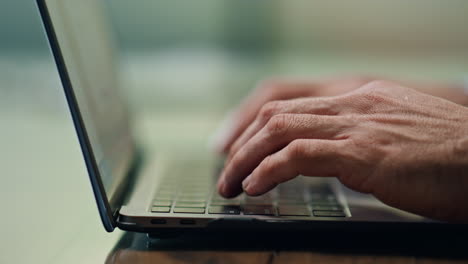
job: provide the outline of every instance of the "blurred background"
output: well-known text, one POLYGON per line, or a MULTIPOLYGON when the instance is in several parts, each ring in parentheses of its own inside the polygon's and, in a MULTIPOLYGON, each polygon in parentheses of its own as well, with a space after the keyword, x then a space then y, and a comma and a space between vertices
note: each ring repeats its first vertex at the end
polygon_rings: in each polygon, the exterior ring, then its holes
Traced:
MULTIPOLYGON (((122 89, 134 112, 139 134, 157 148, 199 149, 205 147, 218 122, 258 81, 273 76, 319 77, 358 73, 408 79, 458 82, 468 74, 468 2, 461 0, 328 1, 310 0, 201 0, 195 1, 173 0, 106 0, 105 4, 114 29, 122 89)), ((31 262, 80 262, 76 256, 84 250, 92 260, 102 260, 118 238, 118 232, 111 235, 105 234, 97 214, 80 151, 66 105, 59 78, 43 32, 41 22, 33 0, 2 0, 0 4, 0 166, 3 170, 0 197, 5 203, 0 228, 0 262, 14 259, 16 263, 31 262)))

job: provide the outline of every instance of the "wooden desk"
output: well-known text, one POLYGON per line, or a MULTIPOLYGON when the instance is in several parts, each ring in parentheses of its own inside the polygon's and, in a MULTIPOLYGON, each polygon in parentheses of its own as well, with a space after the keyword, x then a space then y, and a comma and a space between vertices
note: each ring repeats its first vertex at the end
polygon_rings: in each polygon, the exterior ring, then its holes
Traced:
POLYGON ((108 256, 106 263, 110 264, 121 263, 172 263, 176 264, 183 263, 244 263, 249 264, 266 263, 270 264, 289 263, 387 263, 468 263, 468 244, 462 245, 458 244, 453 247, 438 250, 439 246, 419 247, 415 245, 400 247, 396 244, 394 248, 387 245, 381 247, 376 245, 385 241, 372 241, 368 243, 353 245, 340 245, 340 240, 334 245, 322 245, 312 242, 310 246, 296 249, 287 245, 291 241, 268 241, 260 245, 259 240, 247 238, 242 240, 236 239, 232 240, 228 237, 221 237, 208 239, 191 237, 171 240, 157 240, 150 239, 144 234, 125 233, 118 244, 108 256))

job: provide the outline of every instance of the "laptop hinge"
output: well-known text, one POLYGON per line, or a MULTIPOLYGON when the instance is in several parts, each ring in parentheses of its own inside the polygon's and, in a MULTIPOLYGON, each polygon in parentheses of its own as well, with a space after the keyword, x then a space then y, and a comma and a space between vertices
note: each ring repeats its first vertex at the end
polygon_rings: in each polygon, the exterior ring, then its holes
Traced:
POLYGON ((128 172, 125 182, 122 183, 123 185, 122 193, 118 201, 118 205, 113 213, 113 218, 116 224, 119 217, 119 212, 123 204, 124 204, 130 199, 130 195, 132 192, 136 181, 140 174, 140 173, 144 158, 143 151, 140 147, 137 146, 132 164, 128 172))

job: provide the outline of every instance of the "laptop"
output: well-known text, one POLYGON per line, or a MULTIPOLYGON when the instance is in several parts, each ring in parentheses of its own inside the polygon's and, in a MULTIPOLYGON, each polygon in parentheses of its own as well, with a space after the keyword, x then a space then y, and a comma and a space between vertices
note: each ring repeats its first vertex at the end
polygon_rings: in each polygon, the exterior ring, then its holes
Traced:
POLYGON ((226 199, 218 195, 215 186, 220 167, 217 158, 203 158, 199 155, 172 155, 147 148, 132 132, 132 121, 127 106, 119 93, 119 84, 113 50, 112 31, 107 22, 102 2, 98 0, 37 0, 38 7, 58 70, 87 168, 98 209, 105 229, 110 232, 117 228, 129 231, 159 234, 192 230, 243 230, 247 229, 261 231, 295 230, 300 232, 328 228, 358 229, 396 227, 412 227, 423 223, 427 226, 441 225, 445 224, 395 209, 383 204, 371 196, 357 193, 346 188, 335 179, 315 177, 298 177, 259 197, 249 197, 244 194, 232 199, 226 199))

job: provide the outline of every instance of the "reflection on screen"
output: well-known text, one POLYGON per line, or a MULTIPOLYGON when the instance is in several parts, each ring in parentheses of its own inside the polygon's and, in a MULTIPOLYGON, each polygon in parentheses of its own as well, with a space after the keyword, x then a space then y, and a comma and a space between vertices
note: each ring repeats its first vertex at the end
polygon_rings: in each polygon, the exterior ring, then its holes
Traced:
POLYGON ((49 12, 71 83, 84 123, 106 192, 107 196, 111 199, 119 183, 123 178, 129 167, 133 152, 133 147, 129 127, 127 110, 118 94, 118 83, 112 55, 112 45, 109 28, 106 23, 100 1, 95 0, 50 0, 48 4, 49 12))

